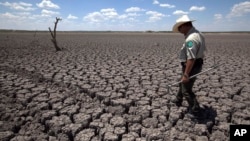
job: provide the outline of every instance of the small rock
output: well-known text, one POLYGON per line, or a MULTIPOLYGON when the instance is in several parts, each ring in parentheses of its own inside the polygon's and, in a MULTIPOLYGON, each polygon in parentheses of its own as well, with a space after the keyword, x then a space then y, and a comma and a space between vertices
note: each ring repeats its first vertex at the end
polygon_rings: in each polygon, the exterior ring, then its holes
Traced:
POLYGON ((88 126, 90 123, 92 117, 91 116, 91 115, 83 113, 78 113, 80 114, 75 114, 73 117, 73 119, 75 123, 79 123, 83 125, 83 127, 88 127, 88 126))
POLYGON ((126 125, 126 120, 123 118, 118 116, 114 116, 116 117, 111 118, 110 123, 112 125, 114 125, 114 127, 121 127, 126 125))
POLYGON ((115 134, 111 132, 106 132, 104 136, 104 141, 118 141, 118 136, 115 134))
POLYGON ((85 129, 83 130, 76 135, 74 139, 74 141, 90 141, 91 139, 91 138, 95 136, 95 130, 93 129, 85 129))

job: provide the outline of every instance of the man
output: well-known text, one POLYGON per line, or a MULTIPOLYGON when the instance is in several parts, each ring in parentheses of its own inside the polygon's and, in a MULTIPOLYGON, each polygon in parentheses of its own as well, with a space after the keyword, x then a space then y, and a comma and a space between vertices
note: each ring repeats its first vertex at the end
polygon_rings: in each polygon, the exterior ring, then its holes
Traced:
POLYGON ((196 79, 196 78, 189 79, 189 77, 200 72, 201 72, 203 63, 204 54, 205 48, 206 50, 205 44, 205 40, 202 34, 197 30, 193 27, 192 22, 195 20, 190 20, 188 16, 184 15, 178 19, 173 27, 173 32, 178 32, 184 34, 185 37, 185 41, 181 49, 179 58, 182 66, 182 73, 183 71, 181 78, 182 83, 180 83, 179 88, 179 90, 176 97, 176 101, 175 102, 177 106, 181 106, 184 96, 187 101, 189 105, 189 109, 190 113, 194 114, 199 113, 200 107, 195 95, 192 90, 192 88, 196 79))

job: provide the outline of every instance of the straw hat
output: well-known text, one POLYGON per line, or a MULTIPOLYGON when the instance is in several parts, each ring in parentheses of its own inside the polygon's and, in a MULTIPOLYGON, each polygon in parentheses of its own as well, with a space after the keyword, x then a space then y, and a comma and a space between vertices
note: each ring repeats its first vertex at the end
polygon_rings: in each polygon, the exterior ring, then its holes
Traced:
POLYGON ((183 24, 188 22, 192 22, 196 20, 190 20, 190 18, 186 15, 181 16, 178 20, 177 18, 175 25, 173 27, 172 31, 175 32, 179 32, 178 27, 183 24))

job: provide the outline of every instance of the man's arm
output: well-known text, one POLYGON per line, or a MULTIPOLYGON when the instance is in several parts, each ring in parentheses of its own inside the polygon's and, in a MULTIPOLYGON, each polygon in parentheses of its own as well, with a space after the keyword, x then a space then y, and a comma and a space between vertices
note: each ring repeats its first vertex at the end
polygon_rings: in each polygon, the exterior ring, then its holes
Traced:
POLYGON ((189 76, 190 73, 193 67, 195 60, 196 59, 188 59, 186 63, 186 66, 183 77, 182 76, 182 81, 183 83, 188 82, 189 76))

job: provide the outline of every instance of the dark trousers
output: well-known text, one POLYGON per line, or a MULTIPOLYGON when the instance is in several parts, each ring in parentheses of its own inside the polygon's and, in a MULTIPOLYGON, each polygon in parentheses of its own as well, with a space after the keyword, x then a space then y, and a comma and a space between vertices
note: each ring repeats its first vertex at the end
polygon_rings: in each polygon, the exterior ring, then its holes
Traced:
MULTIPOLYGON (((179 86, 179 90, 177 94, 177 101, 181 103, 183 99, 184 96, 189 105, 190 110, 195 111, 199 109, 200 107, 195 95, 193 91, 192 90, 194 84, 196 79, 196 77, 195 77, 191 79, 186 83, 180 83, 179 86)), ((201 59, 196 59, 195 64, 194 64, 192 69, 189 75, 191 76, 197 74, 197 73, 201 72, 202 68, 203 60, 201 59)), ((185 63, 182 63, 182 71, 184 74, 185 68, 186 68, 185 63)), ((182 75, 183 77, 183 74, 182 75)))

